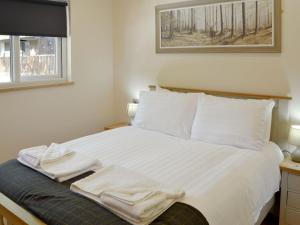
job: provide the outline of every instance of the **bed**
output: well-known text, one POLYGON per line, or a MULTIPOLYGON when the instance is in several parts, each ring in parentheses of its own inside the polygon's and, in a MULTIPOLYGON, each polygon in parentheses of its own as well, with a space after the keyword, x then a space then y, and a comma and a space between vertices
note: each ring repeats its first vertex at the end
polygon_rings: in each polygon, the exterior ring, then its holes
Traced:
MULTIPOLYGON (((104 165, 116 164, 142 173, 161 182, 184 189, 187 194, 181 202, 193 207, 203 214, 210 225, 260 225, 263 220, 273 206, 275 193, 279 191, 280 177, 279 165, 283 158, 280 148, 273 142, 269 142, 261 152, 253 151, 230 146, 218 145, 192 140, 186 140, 157 132, 129 126, 100 133, 71 141, 63 144, 89 157, 99 158, 104 165)), ((32 213, 21 207, 1 192, 0 197, 0 225, 5 217, 11 224, 20 225, 26 224, 39 225, 45 224, 32 213)), ((223 92, 214 92, 204 91, 208 94, 247 98, 274 99, 278 101, 273 124, 273 128, 281 124, 284 119, 281 107, 285 106, 288 97, 253 95, 223 92)), ((201 90, 175 89, 176 91, 193 92, 204 92, 201 90)), ((273 132, 272 137, 278 140, 281 135, 273 132)), ((174 88, 164 87, 170 90, 175 90, 174 88)))

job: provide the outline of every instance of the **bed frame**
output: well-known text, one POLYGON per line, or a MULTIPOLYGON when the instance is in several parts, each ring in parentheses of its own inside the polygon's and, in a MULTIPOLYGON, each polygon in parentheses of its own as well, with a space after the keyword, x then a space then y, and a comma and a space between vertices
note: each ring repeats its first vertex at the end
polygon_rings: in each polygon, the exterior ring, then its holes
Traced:
POLYGON ((18 205, 7 197, 1 193, 0 194, 0 225, 46 225, 46 224, 18 205))
MULTIPOLYGON (((272 99, 276 101, 276 107, 274 111, 272 126, 272 132, 271 137, 272 141, 276 142, 280 147, 284 146, 284 143, 288 134, 289 127, 288 118, 289 120, 288 107, 288 101, 292 99, 291 97, 285 96, 263 95, 259 94, 241 93, 230 92, 198 89, 192 89, 173 87, 163 86, 159 87, 165 89, 172 91, 187 93, 189 92, 196 93, 202 92, 210 95, 226 97, 249 99, 272 99)), ((0 192, 0 225, 47 225, 1 193, 0 192)), ((267 215, 275 205, 275 195, 264 207, 261 211, 260 217, 255 225, 261 225, 261 224, 267 215)), ((157 90, 157 86, 151 85, 148 87, 153 91, 157 90)))

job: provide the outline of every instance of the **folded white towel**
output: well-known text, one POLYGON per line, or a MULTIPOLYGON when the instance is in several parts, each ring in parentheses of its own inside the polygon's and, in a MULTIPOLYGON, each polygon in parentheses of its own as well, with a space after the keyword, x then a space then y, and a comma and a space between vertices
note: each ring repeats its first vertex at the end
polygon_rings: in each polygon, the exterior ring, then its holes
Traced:
POLYGON ((50 178, 59 182, 63 182, 73 178, 90 171, 94 171, 101 168, 101 164, 98 160, 89 158, 79 153, 76 153, 60 145, 56 144, 52 144, 49 148, 45 149, 45 148, 38 147, 31 149, 23 150, 19 153, 18 160, 22 164, 31 168, 49 177, 50 178), (33 152, 36 159, 35 161, 26 159, 28 158, 27 153, 29 152, 33 152))
POLYGON ((97 159, 93 159, 79 153, 69 155, 62 158, 54 162, 48 163, 42 163, 41 165, 41 169, 47 173, 50 177, 54 177, 58 179, 59 181, 63 177, 68 177, 73 175, 71 174, 75 174, 82 173, 82 171, 96 170, 101 168, 101 164, 97 159))
POLYGON ((75 154, 75 152, 64 146, 59 144, 53 143, 47 148, 47 149, 44 153, 41 159, 41 165, 54 162, 59 160, 65 157, 66 156, 73 154, 75 154))
POLYGON ((116 199, 116 200, 128 205, 134 205, 142 201, 144 201, 150 198, 154 195, 156 194, 153 190, 141 189, 137 189, 139 188, 135 189, 128 190, 124 189, 117 189, 109 191, 105 191, 102 195, 108 196, 108 197, 116 199))
POLYGON ((34 167, 38 166, 39 165, 42 158, 44 154, 48 148, 48 147, 44 145, 45 146, 40 146, 24 149, 20 151, 18 157, 23 159, 25 162, 34 167))
POLYGON ((180 198, 184 196, 184 192, 175 189, 169 188, 150 179, 142 175, 124 168, 115 166, 107 167, 98 171, 94 174, 71 185, 71 190, 84 196, 100 204, 114 213, 132 224, 139 225, 149 224, 165 211, 180 198))
POLYGON ((132 221, 137 224, 141 223, 150 222, 156 218, 170 206, 171 202, 173 205, 174 201, 174 200, 169 199, 163 194, 157 194, 149 198, 134 205, 129 206, 126 204, 108 196, 104 194, 103 194, 100 199, 104 205, 121 214, 128 220, 132 221))
POLYGON ((36 167, 44 163, 49 163, 54 162, 68 155, 74 154, 74 152, 67 148, 59 144, 53 143, 48 147, 46 145, 34 147, 26 149, 21 150, 19 153, 19 158, 20 158, 28 164, 34 167, 36 167))

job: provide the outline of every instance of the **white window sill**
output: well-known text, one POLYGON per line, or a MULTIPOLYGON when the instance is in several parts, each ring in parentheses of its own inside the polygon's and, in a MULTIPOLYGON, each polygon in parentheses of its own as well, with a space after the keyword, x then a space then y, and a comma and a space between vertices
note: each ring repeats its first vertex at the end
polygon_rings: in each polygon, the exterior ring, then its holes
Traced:
POLYGON ((15 84, 1 84, 0 87, 0 93, 5 92, 19 91, 24 90, 35 89, 44 88, 55 87, 72 85, 75 83, 72 81, 63 81, 59 80, 61 81, 54 81, 36 82, 26 82, 15 84))

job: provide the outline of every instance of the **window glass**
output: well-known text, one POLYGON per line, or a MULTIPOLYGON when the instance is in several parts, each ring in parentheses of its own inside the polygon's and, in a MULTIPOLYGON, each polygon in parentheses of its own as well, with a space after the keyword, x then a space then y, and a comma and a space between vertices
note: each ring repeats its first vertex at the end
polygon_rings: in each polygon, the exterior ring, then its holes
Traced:
POLYGON ((60 68, 61 64, 61 50, 58 46, 61 48, 60 38, 47 37, 40 37, 20 36, 20 73, 21 77, 48 76, 58 76, 61 72, 60 68))
POLYGON ((6 36, 0 35, 0 83, 6 83, 11 81, 10 72, 10 52, 11 48, 10 47, 11 45, 10 40, 10 36, 6 36))

